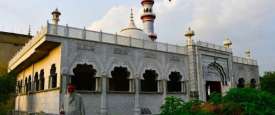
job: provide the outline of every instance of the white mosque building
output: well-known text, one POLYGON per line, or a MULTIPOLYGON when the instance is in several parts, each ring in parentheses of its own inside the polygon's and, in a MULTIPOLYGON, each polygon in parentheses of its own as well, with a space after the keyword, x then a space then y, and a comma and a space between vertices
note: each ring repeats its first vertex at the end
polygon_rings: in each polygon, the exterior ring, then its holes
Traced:
POLYGON ((212 92, 218 92, 225 94, 228 89, 234 87, 243 87, 248 86, 255 87, 259 82, 259 74, 257 62, 251 58, 250 51, 246 51, 246 57, 240 57, 234 56, 231 47, 232 43, 228 38, 224 42, 222 46, 200 41, 195 42, 192 38, 195 34, 190 28, 186 33, 187 45, 175 45, 157 42, 157 35, 154 31, 154 21, 156 17, 153 11, 154 0, 141 0, 143 12, 141 18, 143 25, 143 29, 136 28, 133 18, 132 12, 129 25, 121 30, 118 34, 112 34, 84 29, 60 25, 58 23, 61 14, 58 10, 52 11, 53 19, 53 24, 48 23, 9 61, 9 69, 17 73, 17 93, 15 105, 15 111, 22 112, 37 113, 42 111, 49 114, 58 114, 66 91, 66 84, 71 83, 75 84, 78 92, 83 98, 87 115, 127 115, 158 114, 165 97, 170 96, 176 96, 186 100, 194 99, 207 100, 209 96, 212 92))

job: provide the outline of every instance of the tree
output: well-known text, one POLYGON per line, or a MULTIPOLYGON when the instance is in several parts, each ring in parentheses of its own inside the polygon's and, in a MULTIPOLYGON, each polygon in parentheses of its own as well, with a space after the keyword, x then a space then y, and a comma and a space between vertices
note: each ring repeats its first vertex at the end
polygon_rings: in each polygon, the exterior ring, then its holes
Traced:
POLYGON ((225 106, 223 112, 226 113, 231 113, 233 112, 229 110, 242 111, 246 115, 274 115, 275 113, 275 97, 271 94, 267 92, 251 88, 234 88, 227 92, 226 96, 223 97, 222 102, 225 106), (239 107, 242 110, 238 110, 239 107))
POLYGON ((270 92, 271 94, 275 95, 275 72, 266 72, 263 77, 262 77, 260 82, 261 86, 261 89, 264 91, 270 92))
POLYGON ((6 115, 8 111, 10 111, 13 107, 13 98, 14 100, 13 95, 15 94, 16 78, 15 74, 11 73, 1 76, 0 77, 0 93, 1 91, 0 96, 0 115, 6 115))

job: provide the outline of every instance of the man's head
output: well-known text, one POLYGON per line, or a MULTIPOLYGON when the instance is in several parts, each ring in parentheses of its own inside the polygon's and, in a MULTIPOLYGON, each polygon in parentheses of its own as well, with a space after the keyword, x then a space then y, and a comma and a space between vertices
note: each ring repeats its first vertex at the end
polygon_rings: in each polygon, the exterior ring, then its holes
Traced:
POLYGON ((73 93, 75 90, 75 86, 72 84, 68 84, 68 85, 67 89, 68 93, 73 93))

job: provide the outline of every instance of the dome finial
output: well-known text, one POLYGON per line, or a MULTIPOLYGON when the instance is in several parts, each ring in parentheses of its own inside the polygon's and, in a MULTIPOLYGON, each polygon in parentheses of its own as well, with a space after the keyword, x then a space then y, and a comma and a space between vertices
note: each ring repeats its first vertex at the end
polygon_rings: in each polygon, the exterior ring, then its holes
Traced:
POLYGON ((134 13, 133 15, 133 9, 131 8, 130 20, 133 21, 134 21, 134 15, 133 17, 134 13))
POLYGON ((129 23, 128 28, 137 28, 135 24, 134 19, 133 9, 131 8, 130 18, 130 22, 129 23))

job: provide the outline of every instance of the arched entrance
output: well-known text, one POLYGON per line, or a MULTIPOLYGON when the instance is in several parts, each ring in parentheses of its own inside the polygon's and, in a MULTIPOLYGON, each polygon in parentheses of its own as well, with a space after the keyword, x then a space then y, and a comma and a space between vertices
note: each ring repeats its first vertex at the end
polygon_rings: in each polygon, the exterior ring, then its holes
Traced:
POLYGON ((181 92, 182 88, 181 90, 182 87, 181 84, 182 74, 181 76, 180 72, 171 72, 169 76, 169 81, 167 83, 167 91, 170 92, 181 92))
POLYGON ((224 71, 222 66, 215 62, 210 64, 209 64, 206 69, 206 71, 204 77, 206 83, 205 85, 206 99, 209 100, 211 94, 216 93, 222 93, 222 85, 227 85, 227 81, 225 72, 224 71))
POLYGON ((121 67, 122 66, 118 67, 115 67, 113 71, 111 71, 112 78, 110 79, 109 80, 109 90, 112 91, 127 91, 125 92, 129 91, 129 79, 128 79, 130 75, 130 73, 126 67, 121 67))
POLYGON ((73 75, 71 79, 72 85, 73 83, 76 87, 76 90, 82 90, 95 91, 96 81, 95 79, 96 71, 93 66, 94 65, 82 64, 77 64, 77 66, 73 69, 74 77, 73 75))
POLYGON ((141 80, 141 91, 144 92, 157 92, 158 90, 158 84, 157 79, 158 75, 156 71, 154 70, 145 70, 145 74, 144 72, 143 77, 145 79, 141 80))

